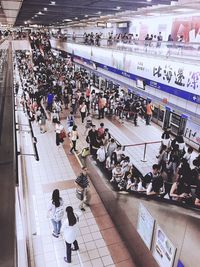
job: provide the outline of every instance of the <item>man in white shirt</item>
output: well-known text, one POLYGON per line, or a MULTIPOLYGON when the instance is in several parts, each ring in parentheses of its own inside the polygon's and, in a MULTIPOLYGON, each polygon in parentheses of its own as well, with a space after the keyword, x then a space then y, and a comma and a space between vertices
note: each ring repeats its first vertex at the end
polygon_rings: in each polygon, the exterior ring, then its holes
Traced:
POLYGON ((101 143, 100 147, 97 151, 97 159, 99 163, 102 168, 104 167, 106 158, 106 154, 105 149, 103 143, 101 143))

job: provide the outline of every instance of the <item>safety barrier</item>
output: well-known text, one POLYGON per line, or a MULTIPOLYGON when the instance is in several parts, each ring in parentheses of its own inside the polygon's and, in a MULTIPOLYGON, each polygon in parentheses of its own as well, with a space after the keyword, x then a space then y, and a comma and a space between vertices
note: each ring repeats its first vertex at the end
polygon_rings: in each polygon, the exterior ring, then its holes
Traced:
POLYGON ((114 40, 111 42, 108 41, 108 38, 103 37, 100 39, 98 44, 93 44, 85 41, 84 36, 78 36, 74 39, 73 35, 67 35, 61 36, 52 35, 52 37, 61 41, 66 42, 80 44, 90 46, 97 46, 101 47, 127 51, 131 52, 144 53, 161 56, 170 57, 174 57, 183 58, 187 59, 200 60, 200 43, 187 43, 171 41, 158 41, 134 40, 128 41, 118 40, 114 40))

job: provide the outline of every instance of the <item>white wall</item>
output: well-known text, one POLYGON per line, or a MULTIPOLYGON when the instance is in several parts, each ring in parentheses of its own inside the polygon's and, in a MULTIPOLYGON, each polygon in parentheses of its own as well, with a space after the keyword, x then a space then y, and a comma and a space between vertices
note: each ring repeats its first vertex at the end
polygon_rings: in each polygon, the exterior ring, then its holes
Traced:
MULTIPOLYGON (((144 96, 144 94, 154 99, 158 102, 158 99, 162 103, 163 98, 167 98, 168 102, 167 106, 168 105, 172 104, 172 107, 176 106, 176 111, 180 110, 180 113, 187 113, 194 117, 194 119, 198 121, 200 116, 199 117, 200 111, 200 105, 192 102, 165 92, 161 90, 148 86, 147 85, 145 91, 138 89, 139 93, 144 96)), ((86 46, 77 44, 73 44, 72 48, 70 48, 70 44, 60 43, 57 41, 51 40, 52 47, 71 53, 75 53, 73 54, 94 61, 99 62, 99 59, 94 57, 98 54, 102 55, 100 63, 103 59, 104 64, 108 64, 105 59, 109 57, 112 50, 104 48, 95 47, 95 51, 91 52, 90 48, 86 46)), ((98 72, 123 83, 128 87, 132 87, 136 88, 136 82, 133 80, 111 72, 106 70, 107 69, 98 68, 98 72)), ((115 57, 119 58, 121 53, 124 54, 126 53, 123 51, 114 51, 115 57)), ((147 55, 145 55, 146 60, 148 57, 150 66, 152 57, 147 55)), ((120 63, 119 61, 118 65, 121 66, 120 63)), ((135 74, 137 73, 132 73, 135 74)))

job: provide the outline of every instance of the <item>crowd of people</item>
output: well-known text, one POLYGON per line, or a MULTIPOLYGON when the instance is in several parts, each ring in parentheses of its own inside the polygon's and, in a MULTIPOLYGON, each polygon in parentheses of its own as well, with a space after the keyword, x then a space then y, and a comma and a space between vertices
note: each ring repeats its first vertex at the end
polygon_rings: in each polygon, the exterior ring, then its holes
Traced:
MULTIPOLYGON (((56 134, 55 142, 58 147, 61 147, 66 136, 65 128, 70 139, 71 145, 70 153, 77 152, 77 142, 79 138, 79 127, 76 123, 76 117, 78 113, 85 128, 85 137, 88 144, 88 150, 84 150, 84 156, 91 154, 97 161, 99 166, 106 176, 115 190, 130 192, 137 192, 148 195, 157 196, 192 205, 200 206, 200 154, 195 160, 191 161, 191 156, 193 152, 192 148, 186 148, 182 134, 173 139, 168 128, 165 130, 161 138, 162 143, 157 156, 157 160, 150 171, 144 176, 138 170, 132 161, 125 153, 121 145, 110 135, 109 130, 102 121, 97 127, 93 122, 94 115, 100 120, 106 116, 117 116, 122 123, 124 119, 132 121, 137 127, 139 116, 146 121, 146 125, 150 125, 153 109, 153 105, 150 100, 142 101, 137 97, 133 98, 132 96, 122 90, 117 89, 100 91, 91 89, 91 79, 84 70, 76 71, 73 64, 69 58, 63 58, 55 55, 51 50, 49 41, 49 37, 44 34, 33 34, 30 36, 32 51, 32 59, 31 55, 21 51, 16 54, 18 68, 20 73, 21 81, 24 93, 21 99, 22 105, 26 105, 29 118, 33 121, 37 121, 42 135, 47 131, 47 122, 49 118, 54 126, 56 134), (66 125, 62 125, 61 121, 61 117, 63 109, 69 110, 66 125)), ((84 192, 84 199, 81 203, 80 208, 83 212, 89 203, 90 196, 87 183, 86 188, 82 187, 81 191, 84 192)), ((60 230, 55 228, 53 235, 58 236, 60 230)), ((70 261, 70 256, 67 256, 67 261, 70 261)))
POLYGON ((102 122, 97 130, 95 125, 92 125, 92 129, 89 131, 86 139, 90 147, 90 152, 96 159, 100 168, 106 173, 106 176, 116 190, 132 192, 141 192, 150 195, 154 195, 188 204, 195 204, 196 206, 200 206, 200 154, 192 161, 192 156, 193 150, 190 146, 187 150, 182 134, 172 139, 169 129, 166 129, 161 136, 161 146, 157 156, 157 162, 152 166, 152 170, 144 176, 136 169, 128 156, 126 156, 121 145, 116 143, 115 139, 110 136, 109 129, 105 128, 102 122), (194 190, 191 189, 194 185, 194 190))
MULTIPOLYGON (((90 45, 101 46, 101 40, 105 40, 107 41, 107 45, 110 46, 115 45, 119 43, 136 45, 140 45, 144 44, 146 46, 156 47, 160 47, 163 41, 168 42, 184 42, 184 36, 182 35, 178 35, 174 39, 170 33, 165 41, 161 32, 157 33, 159 34, 146 34, 146 35, 143 39, 139 38, 139 34, 127 33, 119 33, 113 34, 113 32, 109 32, 105 35, 101 32, 95 32, 97 33, 91 32, 86 32, 85 31, 83 35, 78 35, 74 32, 71 34, 64 34, 59 31, 55 34, 54 32, 53 37, 55 37, 60 39, 63 41, 71 40, 78 43, 81 42, 82 37, 83 39, 83 43, 87 45, 90 45)), ((105 41, 104 46, 106 43, 105 41)))

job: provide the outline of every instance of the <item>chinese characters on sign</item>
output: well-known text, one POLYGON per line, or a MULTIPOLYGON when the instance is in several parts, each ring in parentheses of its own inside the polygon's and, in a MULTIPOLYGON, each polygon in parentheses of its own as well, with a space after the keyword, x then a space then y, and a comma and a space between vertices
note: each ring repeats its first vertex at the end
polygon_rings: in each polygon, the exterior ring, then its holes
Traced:
POLYGON ((173 80, 175 84, 176 84, 182 87, 186 86, 191 88, 194 90, 200 88, 200 72, 196 72, 190 71, 189 73, 189 77, 187 77, 187 83, 186 81, 186 77, 184 73, 184 69, 182 68, 178 68, 178 70, 174 70, 170 65, 165 65, 165 67, 164 68, 159 65, 158 67, 153 66, 153 76, 161 79, 167 82, 168 82, 169 85, 172 81, 173 80))

